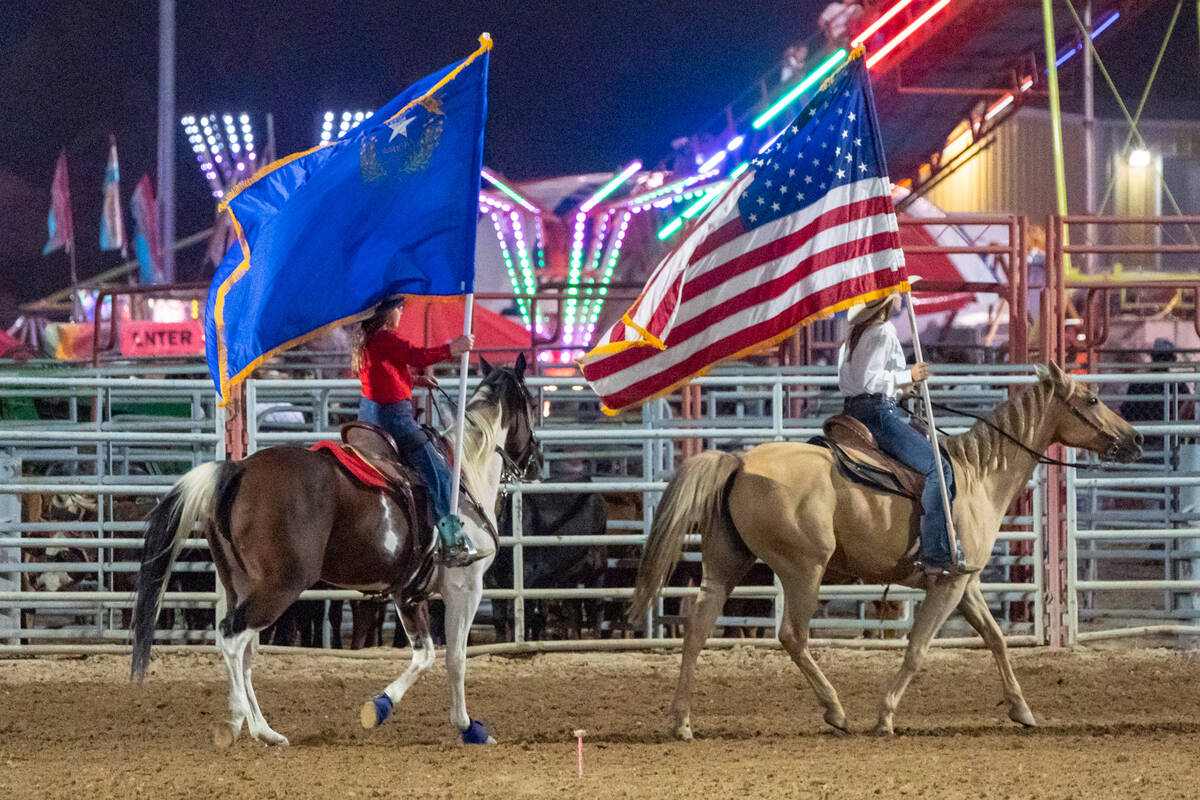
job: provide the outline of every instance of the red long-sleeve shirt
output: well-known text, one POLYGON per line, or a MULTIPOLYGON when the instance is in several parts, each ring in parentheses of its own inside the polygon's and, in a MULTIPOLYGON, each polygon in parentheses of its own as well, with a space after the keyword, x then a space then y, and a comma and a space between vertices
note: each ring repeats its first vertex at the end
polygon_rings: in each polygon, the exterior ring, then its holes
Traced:
POLYGON ((415 347, 392 331, 382 330, 371 336, 364 344, 362 363, 359 373, 363 395, 377 403, 392 403, 411 398, 413 383, 412 368, 420 369, 451 358, 449 344, 428 348, 415 347))

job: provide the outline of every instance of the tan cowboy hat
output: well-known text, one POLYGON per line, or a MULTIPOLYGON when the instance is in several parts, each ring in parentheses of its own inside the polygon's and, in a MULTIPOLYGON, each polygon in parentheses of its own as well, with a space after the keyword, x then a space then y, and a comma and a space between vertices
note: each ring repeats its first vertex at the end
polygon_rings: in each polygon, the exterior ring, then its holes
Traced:
MULTIPOLYGON (((864 314, 873 314, 882 307, 890 303, 896 303, 895 310, 898 310, 898 305, 901 294, 897 292, 877 298, 861 305, 853 307, 847 311, 847 315, 846 320, 848 324, 853 324, 855 320, 864 314)), ((921 280, 921 276, 915 275, 909 275, 908 280, 910 285, 914 284, 921 280)))

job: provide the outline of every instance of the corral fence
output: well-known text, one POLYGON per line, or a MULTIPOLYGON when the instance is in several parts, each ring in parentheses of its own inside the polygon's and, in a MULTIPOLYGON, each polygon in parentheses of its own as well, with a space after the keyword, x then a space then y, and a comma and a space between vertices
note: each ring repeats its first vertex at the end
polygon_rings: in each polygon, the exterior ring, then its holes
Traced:
MULTIPOLYGON (((123 644, 141 544, 142 516, 189 466, 224 456, 225 418, 205 380, 86 376, 76 377, 6 377, 0 390, 6 408, 53 405, 56 419, 5 419, 0 425, 0 637, 7 652, 36 652, 38 645, 123 644)), ((508 602, 513 642, 524 642, 531 604, 606 604, 620 611, 632 592, 633 561, 648 532, 656 502, 682 451, 713 447, 735 450, 764 441, 804 440, 820 432, 820 421, 838 409, 836 378, 828 368, 747 368, 698 379, 698 396, 686 420, 664 401, 651 402, 637 415, 604 417, 589 389, 577 379, 531 378, 545 415, 540 435, 547 456, 543 481, 511 486, 512 535, 501 540, 513 557, 502 588, 488 588, 481 620, 508 602), (524 534, 523 515, 530 496, 598 494, 635 512, 609 516, 606 531, 585 536, 524 534), (542 585, 526 581, 530 565, 554 547, 595 548, 601 555, 602 585, 542 585)), ((1013 644, 1062 643, 1149 632, 1200 633, 1200 581, 1196 577, 1200 474, 1199 426, 1190 400, 1200 373, 1128 374, 1107 372, 1084 377, 1114 409, 1137 399, 1162 408, 1158 419, 1137 421, 1149 445, 1143 462, 1112 469, 1066 470, 1055 486, 1040 469, 1006 520, 984 580, 985 595, 1013 644), (1066 509, 1058 531, 1048 505, 1066 509), (1051 552, 1056 535, 1067 545, 1051 552)), ((250 380, 246 386, 248 450, 336 437, 339 425, 355 416, 359 389, 353 380, 250 380)), ((822 587, 823 610, 813 621, 814 635, 843 644, 908 628, 917 591, 892 586, 887 598, 901 602, 899 617, 880 618, 876 604, 886 587, 855 584, 822 587)), ((1028 367, 946 368, 932 382, 935 399, 969 411, 987 410, 1033 379, 1028 367)), ((616 627, 588 632, 622 648, 629 637, 669 637, 699 583, 694 540, 674 584, 668 587, 641 631, 616 627)), ((782 609, 780 590, 764 569, 732 595, 739 602, 719 622, 728 632, 774 636, 782 609)), ((207 643, 221 596, 211 582, 205 591, 167 591, 164 606, 176 612, 158 637, 176 643, 207 643)), ((178 565, 181 575, 213 575, 202 540, 192 540, 198 554, 178 565)), ((970 419, 943 414, 938 423, 951 433, 964 429, 970 419)), ((358 598, 354 591, 308 592, 317 600, 358 598)), ((955 642, 971 631, 952 620, 942 637, 955 642)))

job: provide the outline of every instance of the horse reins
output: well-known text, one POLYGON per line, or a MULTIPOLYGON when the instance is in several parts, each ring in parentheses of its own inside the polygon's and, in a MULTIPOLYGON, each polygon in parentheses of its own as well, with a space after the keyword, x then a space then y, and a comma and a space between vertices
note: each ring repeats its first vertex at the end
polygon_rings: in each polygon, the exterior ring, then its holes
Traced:
MULTIPOLYGON (((941 403, 931 402, 932 407, 954 414, 974 419, 985 424, 1019 447, 1034 458, 1038 464, 1052 465, 1070 468, 1085 469, 1097 469, 1100 465, 1083 462, 1059 460, 1034 450, 986 417, 941 403)), ((1067 407, 1074 415, 1099 433, 1109 436, 1096 424, 1088 419, 1068 403, 1067 407)), ((912 417, 919 415, 905 409, 912 417)), ((946 432, 939 428, 939 432, 947 436, 946 432)))

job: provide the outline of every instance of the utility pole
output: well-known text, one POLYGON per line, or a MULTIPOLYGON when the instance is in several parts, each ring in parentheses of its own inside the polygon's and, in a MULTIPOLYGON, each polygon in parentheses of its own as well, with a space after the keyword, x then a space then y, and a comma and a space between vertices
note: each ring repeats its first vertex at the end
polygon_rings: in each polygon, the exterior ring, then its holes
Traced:
MULTIPOLYGON (((1092 51, 1089 45, 1093 27, 1092 4, 1091 0, 1086 0, 1083 11, 1084 35, 1082 74, 1084 154, 1085 164, 1084 180, 1085 198, 1085 213, 1090 216, 1096 214, 1096 157, 1093 72, 1094 67, 1092 51)), ((1095 273, 1096 254, 1090 253, 1085 258, 1084 271, 1089 274, 1095 273)), ((1089 224, 1087 230, 1089 244, 1095 244, 1096 227, 1089 224)))
POLYGON ((175 0, 159 0, 158 138, 157 147, 158 210, 160 223, 162 271, 165 281, 172 284, 175 280, 175 150, 174 146, 175 102, 175 0))

